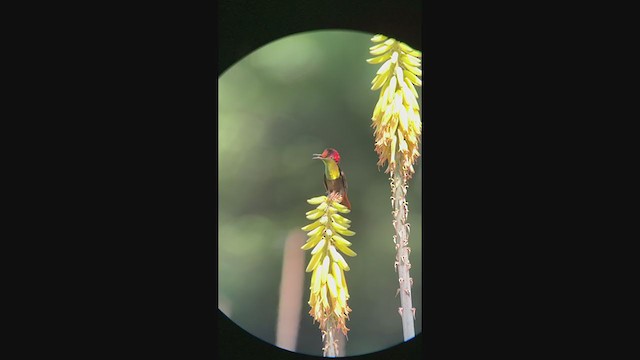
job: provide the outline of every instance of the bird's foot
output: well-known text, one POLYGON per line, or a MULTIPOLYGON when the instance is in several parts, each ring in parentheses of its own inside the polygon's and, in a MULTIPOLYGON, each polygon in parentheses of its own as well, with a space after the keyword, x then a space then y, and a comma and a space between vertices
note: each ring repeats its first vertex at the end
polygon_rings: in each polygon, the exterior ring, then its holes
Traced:
POLYGON ((328 197, 330 201, 334 201, 340 203, 342 202, 342 196, 340 193, 336 192, 330 192, 328 195, 328 197))

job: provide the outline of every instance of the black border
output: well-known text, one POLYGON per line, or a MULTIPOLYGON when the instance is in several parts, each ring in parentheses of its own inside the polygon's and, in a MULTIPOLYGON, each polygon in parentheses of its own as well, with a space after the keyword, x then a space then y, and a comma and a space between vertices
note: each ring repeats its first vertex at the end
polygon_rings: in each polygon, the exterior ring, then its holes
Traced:
MULTIPOLYGON (((591 288, 594 255, 587 258, 581 250, 590 245, 589 234, 603 224, 590 213, 597 213, 592 194, 604 188, 592 180, 604 171, 591 165, 603 136, 579 129, 608 129, 606 114, 593 126, 587 113, 599 104, 581 96, 593 89, 588 75, 598 66, 579 67, 592 54, 593 46, 576 58, 570 54, 573 45, 587 40, 568 22, 569 34, 546 13, 558 14, 558 8, 528 5, 450 4, 375 1, 344 4, 337 2, 257 3, 246 1, 221 1, 219 7, 167 4, 86 7, 34 15, 51 21, 23 44, 35 52, 25 63, 23 86, 36 94, 23 109, 42 111, 19 118, 39 147, 18 146, 9 153, 36 153, 23 163, 31 173, 22 194, 36 194, 22 203, 36 212, 27 225, 44 234, 22 240, 35 266, 23 265, 16 273, 36 273, 23 284, 36 290, 22 315, 34 313, 37 321, 22 321, 27 327, 40 329, 62 351, 90 355, 137 354, 141 356, 213 357, 219 343, 230 339, 216 336, 216 236, 216 114, 216 80, 222 68, 269 41, 294 32, 328 27, 380 32, 401 38, 423 51, 424 254, 424 332, 427 338, 425 356, 461 357, 469 354, 511 358, 524 354, 547 354, 563 343, 573 354, 588 338, 590 314, 603 308, 592 300, 600 290, 591 288), (424 27, 425 36, 418 37, 418 22, 424 27), (224 28, 236 24, 238 32, 224 28)), ((17 35, 29 33, 25 27, 14 30, 17 35)))

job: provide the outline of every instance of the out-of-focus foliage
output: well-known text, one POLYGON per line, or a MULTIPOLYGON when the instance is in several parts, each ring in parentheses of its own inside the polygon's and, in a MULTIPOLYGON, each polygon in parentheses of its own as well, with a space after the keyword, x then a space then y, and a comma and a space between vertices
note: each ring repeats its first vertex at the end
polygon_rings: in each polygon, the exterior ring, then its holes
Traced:
MULTIPOLYGON (((218 165, 219 169, 219 308, 234 321, 252 334, 274 344, 284 240, 289 232, 306 224, 305 212, 309 210, 306 199, 324 194, 322 164, 310 158, 327 147, 336 148, 342 156, 341 167, 347 177, 352 211, 348 216, 359 230, 350 240, 359 256, 349 259, 350 329, 346 350, 348 356, 378 351, 402 342, 401 321, 397 311, 399 300, 396 296, 398 280, 394 267, 395 256, 388 175, 376 166, 378 158, 374 150, 370 114, 379 96, 370 90, 370 82, 377 70, 363 61, 368 58, 371 34, 346 31, 320 31, 289 36, 260 48, 227 70, 219 79, 218 165)), ((422 330, 422 250, 421 195, 422 165, 419 157, 408 195, 410 210, 413 289, 413 301, 417 311, 416 334, 422 330)), ((321 334, 307 313, 308 288, 311 275, 306 275, 297 352, 321 356, 321 334)))

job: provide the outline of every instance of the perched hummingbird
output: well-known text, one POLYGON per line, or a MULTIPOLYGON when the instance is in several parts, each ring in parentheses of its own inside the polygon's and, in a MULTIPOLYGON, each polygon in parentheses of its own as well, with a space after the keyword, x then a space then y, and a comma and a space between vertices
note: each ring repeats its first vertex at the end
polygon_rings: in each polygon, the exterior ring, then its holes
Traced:
POLYGON ((339 168, 340 156, 337 150, 330 148, 326 148, 322 154, 312 154, 314 155, 312 159, 317 159, 322 160, 325 166, 325 172, 323 177, 325 188, 328 194, 335 192, 339 193, 342 197, 341 203, 351 210, 351 206, 347 196, 347 181, 344 172, 339 168))

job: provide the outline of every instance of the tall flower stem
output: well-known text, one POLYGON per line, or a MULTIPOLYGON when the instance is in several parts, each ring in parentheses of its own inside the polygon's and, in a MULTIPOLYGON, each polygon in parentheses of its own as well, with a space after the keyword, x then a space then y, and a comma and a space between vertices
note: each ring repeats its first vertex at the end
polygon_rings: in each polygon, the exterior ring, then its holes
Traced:
POLYGON ((337 338, 336 329, 333 319, 329 319, 326 323, 326 329, 323 330, 323 344, 324 342, 323 351, 323 357, 335 357, 339 354, 337 338))
POLYGON ((392 206, 393 223, 395 230, 394 240, 396 249, 396 260, 395 264, 398 274, 399 287, 398 291, 400 295, 401 305, 399 312, 402 319, 402 325, 404 338, 405 342, 415 336, 414 322, 415 318, 415 309, 412 304, 412 298, 411 289, 413 280, 410 276, 410 271, 411 265, 409 259, 410 249, 408 245, 409 241, 410 226, 407 221, 408 215, 408 203, 406 199, 407 190, 408 186, 405 178, 400 171, 400 167, 396 167, 391 178, 392 206))
POLYGON ((378 166, 388 165, 385 172, 390 174, 393 223, 395 234, 393 238, 396 248, 396 257, 394 266, 399 276, 399 285, 398 292, 401 298, 401 306, 398 310, 402 318, 403 333, 405 342, 415 336, 414 322, 416 309, 413 307, 411 295, 412 280, 410 276, 409 247, 409 238, 410 228, 407 222, 408 204, 406 197, 408 186, 407 182, 415 171, 413 165, 420 155, 418 150, 421 132, 420 105, 417 100, 418 96, 415 86, 422 86, 421 53, 402 42, 378 33, 370 40, 377 44, 369 48, 370 52, 374 57, 366 60, 371 64, 382 64, 372 82, 371 90, 375 91, 380 89, 380 96, 372 114, 372 127, 374 127, 375 149, 379 156, 378 166))

